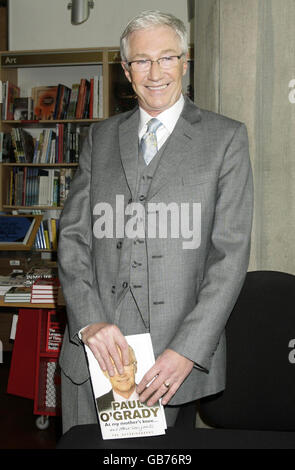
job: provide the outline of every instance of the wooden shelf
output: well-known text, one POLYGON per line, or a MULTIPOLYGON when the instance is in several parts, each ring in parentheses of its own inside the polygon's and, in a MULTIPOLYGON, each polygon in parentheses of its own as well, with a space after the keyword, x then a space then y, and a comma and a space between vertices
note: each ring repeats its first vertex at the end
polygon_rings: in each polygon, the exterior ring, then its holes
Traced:
POLYGON ((44 124, 70 123, 83 124, 88 124, 98 122, 104 120, 100 118, 96 118, 98 119, 74 119, 52 120, 3 120, 2 122, 3 124, 16 125, 21 125, 23 126, 32 125, 34 126, 44 124))
POLYGON ((53 309, 57 308, 57 305, 52 303, 48 304, 42 303, 19 302, 4 302, 4 296, 0 296, 0 307, 7 307, 26 308, 33 308, 40 309, 38 308, 47 309, 53 309))
POLYGON ((8 163, 10 162, 6 162, 1 164, 5 167, 77 167, 78 165, 78 163, 20 163, 14 162, 8 163))
POLYGON ((63 206, 36 206, 38 205, 30 206, 22 206, 6 205, 2 205, 3 209, 12 210, 20 209, 35 210, 62 210, 63 208, 63 206))

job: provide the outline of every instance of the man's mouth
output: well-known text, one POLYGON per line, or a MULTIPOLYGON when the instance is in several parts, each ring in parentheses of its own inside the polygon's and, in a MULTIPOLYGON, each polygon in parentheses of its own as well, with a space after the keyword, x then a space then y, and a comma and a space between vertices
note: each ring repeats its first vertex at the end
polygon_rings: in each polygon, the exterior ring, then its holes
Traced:
POLYGON ((170 84, 164 84, 166 85, 156 86, 147 86, 145 87, 152 91, 158 91, 166 89, 169 85, 170 84))

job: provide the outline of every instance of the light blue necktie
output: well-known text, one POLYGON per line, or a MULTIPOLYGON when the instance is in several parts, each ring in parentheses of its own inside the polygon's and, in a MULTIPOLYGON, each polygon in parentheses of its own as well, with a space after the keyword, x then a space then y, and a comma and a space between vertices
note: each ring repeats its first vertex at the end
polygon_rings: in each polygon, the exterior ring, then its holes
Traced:
POLYGON ((158 150, 156 134, 157 129, 163 124, 157 119, 153 117, 147 124, 147 131, 143 136, 140 143, 140 150, 143 157, 147 165, 148 165, 156 154, 158 150))

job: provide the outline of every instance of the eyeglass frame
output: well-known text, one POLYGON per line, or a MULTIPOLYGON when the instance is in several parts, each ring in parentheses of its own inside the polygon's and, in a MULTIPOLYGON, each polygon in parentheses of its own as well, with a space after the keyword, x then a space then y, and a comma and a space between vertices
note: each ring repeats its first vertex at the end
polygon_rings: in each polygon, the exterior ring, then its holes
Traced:
MULTIPOLYGON (((163 56, 159 58, 154 60, 148 59, 138 59, 133 61, 127 62, 125 63, 129 66, 128 67, 132 68, 132 63, 138 62, 141 61, 149 62, 150 64, 149 68, 142 71, 147 71, 151 69, 153 63, 157 62, 160 68, 162 68, 159 62, 159 60, 166 58, 172 58, 176 57, 179 61, 185 54, 186 53, 183 53, 179 55, 171 55, 163 56)), ((169 67, 168 68, 169 70, 169 67)))

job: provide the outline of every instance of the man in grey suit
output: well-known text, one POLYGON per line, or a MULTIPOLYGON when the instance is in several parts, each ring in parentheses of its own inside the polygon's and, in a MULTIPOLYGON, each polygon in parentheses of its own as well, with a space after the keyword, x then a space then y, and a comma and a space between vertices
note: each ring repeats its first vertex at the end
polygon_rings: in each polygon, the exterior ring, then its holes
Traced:
POLYGON ((64 431, 73 425, 97 422, 83 346, 83 342, 91 348, 101 368, 114 376, 114 365, 120 374, 129 361, 126 335, 150 332, 157 361, 136 387, 141 400, 151 406, 162 398, 168 425, 173 425, 180 405, 223 390, 225 386, 225 326, 244 281, 248 265, 252 214, 252 178, 248 149, 247 131, 243 123, 200 109, 182 94, 182 77, 187 71, 187 39, 184 24, 172 15, 155 12, 143 12, 130 22, 121 37, 122 67, 138 98, 138 107, 92 126, 82 152, 78 169, 61 217, 59 243, 59 274, 67 304, 68 324, 61 353, 63 420, 64 431))

